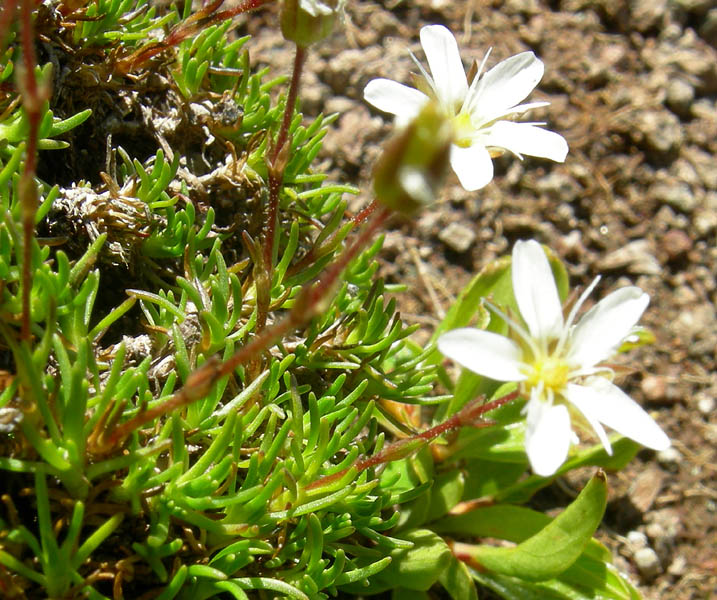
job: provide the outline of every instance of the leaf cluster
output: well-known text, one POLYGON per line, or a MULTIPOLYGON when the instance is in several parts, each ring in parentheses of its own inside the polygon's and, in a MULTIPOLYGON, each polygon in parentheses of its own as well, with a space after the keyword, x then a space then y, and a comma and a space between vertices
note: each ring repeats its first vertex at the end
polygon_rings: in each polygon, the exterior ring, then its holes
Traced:
MULTIPOLYGON (((149 121, 152 143, 150 155, 132 155, 141 145, 108 143, 107 172, 87 174, 65 187, 37 178, 39 204, 32 218, 44 237, 24 236, 23 171, 29 132, 21 88, 9 83, 20 65, 15 22, 0 58, 0 215, 0 359, 5 367, 0 385, 0 462, 5 510, 0 517, 0 590, 7 597, 92 598, 279 598, 312 599, 388 594, 393 598, 427 598, 439 588, 455 600, 476 599, 475 581, 506 597, 591 598, 635 598, 635 591, 613 571, 606 550, 591 538, 605 508, 605 482, 598 475, 556 520, 519 505, 550 481, 526 476, 520 401, 499 405, 515 390, 464 372, 455 383, 442 366, 433 341, 422 347, 410 338, 417 328, 403 323, 392 295, 403 290, 378 277, 381 235, 349 261, 341 279, 302 322, 228 373, 202 380, 296 309, 350 244, 358 222, 347 218, 346 196, 359 190, 333 182, 312 168, 334 115, 307 122, 276 91, 286 78, 267 79, 268 70, 252 71, 248 37, 234 37, 231 20, 216 22, 203 13, 191 15, 191 2, 162 11, 143 0, 44 3, 35 13, 38 39, 84 65, 109 91, 121 94, 155 81, 163 101, 141 105, 149 121), (267 159, 286 110, 290 116, 280 191, 277 234, 267 254, 262 246, 263 214, 276 164, 267 159), (516 543, 513 549, 475 542, 484 536, 516 543), (128 424, 138 423, 118 442, 113 436, 128 424), (484 398, 497 402, 493 411, 482 410, 484 398), (30 337, 22 336, 22 320, 29 321, 30 337), (29 314, 22 306, 29 288, 29 314)), ((476 276, 435 333, 476 321, 495 330, 505 326, 480 308, 483 297, 510 308, 509 261, 502 260, 476 276)), ((37 147, 43 160, 48 152, 77 152, 82 138, 57 139, 95 121, 89 106, 58 120, 54 95, 41 110, 37 147)), ((634 454, 635 446, 620 439, 611 458, 595 448, 576 453, 560 472, 583 466, 618 468, 634 454)), ((34 69, 38 84, 50 81, 50 62, 34 69)), ((553 262, 563 295, 568 291, 564 268, 553 262)))

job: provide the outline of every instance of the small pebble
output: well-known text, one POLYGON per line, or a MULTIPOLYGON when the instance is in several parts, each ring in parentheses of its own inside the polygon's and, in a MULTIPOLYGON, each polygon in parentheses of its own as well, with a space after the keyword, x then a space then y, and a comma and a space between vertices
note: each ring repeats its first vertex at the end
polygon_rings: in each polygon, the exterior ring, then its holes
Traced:
POLYGON ((713 397, 706 394, 701 394, 697 402, 697 407, 700 413, 704 415, 709 415, 714 411, 715 407, 715 400, 713 397))
POLYGON ((683 555, 677 555, 668 568, 667 571, 670 575, 678 577, 682 576, 686 574, 688 565, 687 560, 683 555))
POLYGON ((643 379, 640 385, 641 389, 647 400, 654 402, 664 399, 666 395, 667 382, 665 376, 653 375, 646 375, 643 379))
POLYGON ((660 274, 662 270, 660 264, 652 253, 649 242, 644 239, 638 239, 625 244, 604 256, 597 263, 598 269, 605 271, 625 268, 629 273, 638 274, 655 275, 660 274))
POLYGON ((679 115, 685 117, 689 116, 692 103, 695 97, 695 91, 692 85, 682 79, 674 79, 668 84, 666 92, 666 102, 670 109, 679 115))
POLYGON ((665 155, 675 151, 681 146, 684 140, 684 133, 679 118, 672 113, 666 110, 662 111, 646 111, 638 114, 635 119, 635 131, 641 133, 644 142, 648 149, 659 155, 665 155))
POLYGON ((671 229, 662 237, 662 247, 671 261, 684 255, 692 249, 692 242, 689 236, 684 231, 676 229, 671 229))
POLYGON ((651 187, 648 193, 656 200, 661 203, 666 204, 684 213, 690 213, 698 206, 698 200, 689 185, 680 182, 670 183, 664 183, 660 182, 651 187))
POLYGON ((648 547, 639 549, 634 555, 633 559, 638 570, 644 579, 651 579, 660 574, 662 570, 659 558, 654 550, 648 547))
POLYGON ((627 540, 633 552, 633 553, 643 548, 648 547, 648 540, 646 534, 636 530, 634 530, 627 533, 627 540))
POLYGON ((460 223, 451 223, 439 233, 438 238, 453 250, 459 253, 467 251, 476 239, 476 235, 472 228, 460 223))
POLYGON ((553 172, 540 179, 537 183, 537 189, 553 199, 568 203, 574 202, 578 197, 580 190, 573 178, 566 174, 558 172, 553 172))
POLYGON ((683 458, 682 454, 675 448, 672 446, 668 448, 657 453, 656 457, 658 461, 661 465, 666 467, 679 465, 682 462, 683 458))

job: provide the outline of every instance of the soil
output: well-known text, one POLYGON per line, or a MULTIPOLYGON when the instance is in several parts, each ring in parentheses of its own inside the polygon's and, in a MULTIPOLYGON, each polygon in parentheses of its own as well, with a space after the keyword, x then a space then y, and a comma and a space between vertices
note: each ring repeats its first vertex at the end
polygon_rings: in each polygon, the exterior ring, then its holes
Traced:
MULTIPOLYGON (((408 292, 399 298, 405 319, 423 324, 426 337, 464 285, 483 265, 508 252, 517 239, 534 238, 554 248, 566 263, 574 285, 584 288, 598 273, 603 277, 595 297, 632 283, 649 292, 652 302, 642 321, 655 334, 655 343, 626 356, 631 373, 622 386, 649 411, 674 441, 670 449, 659 454, 645 450, 623 471, 610 476, 611 500, 599 537, 613 550, 617 566, 638 586, 647 599, 713 598, 717 585, 717 438, 715 349, 717 345, 717 160, 717 9, 711 0, 560 1, 522 0, 491 1, 401 0, 394 2, 350 1, 345 27, 311 50, 302 83, 303 111, 309 118, 321 112, 341 115, 325 140, 323 163, 336 179, 369 190, 371 168, 391 128, 391 120, 362 101, 362 89, 371 78, 386 77, 408 84, 414 67, 407 50, 423 59, 417 33, 422 25, 442 22, 456 34, 467 67, 492 47, 488 66, 519 52, 532 49, 546 64, 545 76, 530 101, 548 100, 551 106, 533 111, 529 117, 564 135, 571 148, 565 163, 507 157, 497 160, 495 181, 479 192, 467 193, 451 178, 438 203, 415 220, 396 224, 386 237, 382 273, 391 281, 407 284, 408 292)), ((239 29, 253 34, 252 59, 278 73, 289 73, 293 54, 275 30, 276 16, 270 12, 252 17, 239 29)), ((562 507, 590 475, 578 471, 537 496, 541 508, 562 507)), ((351 204, 356 210, 370 199, 366 191, 351 204)))

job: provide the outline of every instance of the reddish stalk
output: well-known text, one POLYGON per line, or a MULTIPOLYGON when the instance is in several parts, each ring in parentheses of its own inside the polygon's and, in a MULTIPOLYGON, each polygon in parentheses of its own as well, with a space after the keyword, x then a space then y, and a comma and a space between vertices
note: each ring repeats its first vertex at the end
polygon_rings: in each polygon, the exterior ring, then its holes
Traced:
POLYGON ((29 128, 24 168, 19 189, 23 210, 23 254, 22 277, 22 318, 21 331, 22 339, 30 341, 31 310, 30 301, 32 284, 31 271, 32 243, 34 236, 34 221, 38 203, 35 175, 37 162, 37 148, 41 106, 44 100, 41 96, 35 76, 36 61, 32 21, 32 0, 23 0, 20 7, 21 30, 21 39, 25 72, 22 87, 22 97, 29 128))
POLYGON ((189 377, 184 387, 177 392, 167 401, 137 415, 116 428, 106 439, 99 442, 101 448, 110 449, 117 445, 138 428, 165 414, 189 404, 207 395, 214 384, 222 377, 230 374, 238 367, 246 364, 266 350, 280 338, 308 321, 322 310, 322 303, 326 301, 341 274, 351 261, 369 244, 376 233, 385 223, 392 214, 390 209, 384 208, 376 212, 353 242, 324 273, 317 282, 304 288, 286 317, 256 334, 250 341, 224 362, 214 357, 195 370, 189 377))
POLYGON ((288 158, 289 147, 284 148, 288 140, 289 130, 294 113, 303 66, 307 50, 297 44, 291 80, 282 121, 275 144, 268 159, 269 173, 269 192, 268 213, 264 231, 264 262, 269 274, 273 274, 273 251, 280 191, 283 181, 284 171, 288 158))
POLYGON ((493 425, 490 421, 479 423, 475 421, 486 413, 499 407, 517 398, 520 393, 516 391, 488 403, 483 403, 483 398, 479 397, 469 403, 457 413, 443 422, 414 436, 399 440, 389 445, 376 455, 366 458, 360 458, 351 466, 341 471, 314 481, 308 485, 306 489, 312 489, 326 485, 342 478, 351 470, 355 470, 357 475, 368 468, 404 458, 414 453, 428 444, 444 433, 466 426, 479 427, 487 427, 493 425))
POLYGON ((366 206, 358 213, 353 217, 352 221, 355 226, 359 226, 375 211, 378 206, 378 202, 375 198, 373 201, 366 206))
POLYGON ((118 62, 118 70, 123 73, 129 73, 163 51, 177 45, 201 29, 234 17, 240 14, 254 10, 274 0, 245 0, 233 8, 217 12, 213 12, 223 4, 225 0, 215 0, 210 4, 203 7, 184 21, 174 26, 163 41, 146 45, 118 62))
MULTIPOLYGON (((287 275, 290 276, 306 268, 316 260, 318 252, 321 248, 330 247, 342 230, 339 230, 335 232, 319 246, 314 245, 301 259, 287 270, 287 275)), ((351 223, 355 227, 359 226, 365 222, 376 209, 379 205, 375 199, 365 207, 351 219, 351 223)))
POLYGON ((0 7, 0 51, 5 49, 4 43, 10 27, 11 22, 16 10, 17 6, 15 2, 9 2, 0 7))

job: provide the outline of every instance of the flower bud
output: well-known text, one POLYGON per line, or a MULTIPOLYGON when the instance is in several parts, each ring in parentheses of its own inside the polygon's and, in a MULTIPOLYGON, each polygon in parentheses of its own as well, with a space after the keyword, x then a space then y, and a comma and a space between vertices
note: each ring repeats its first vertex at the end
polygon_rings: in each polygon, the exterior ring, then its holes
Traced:
POLYGON ((453 129, 450 122, 435 103, 428 102, 414 120, 396 134, 387 144, 374 170, 374 192, 379 202, 398 212, 409 214, 433 202, 439 187, 448 168, 453 129))
POLYGON ((327 37, 331 32, 337 19, 342 16, 346 0, 284 0, 281 12, 281 28, 284 38, 294 42, 301 47, 306 47, 327 37))

